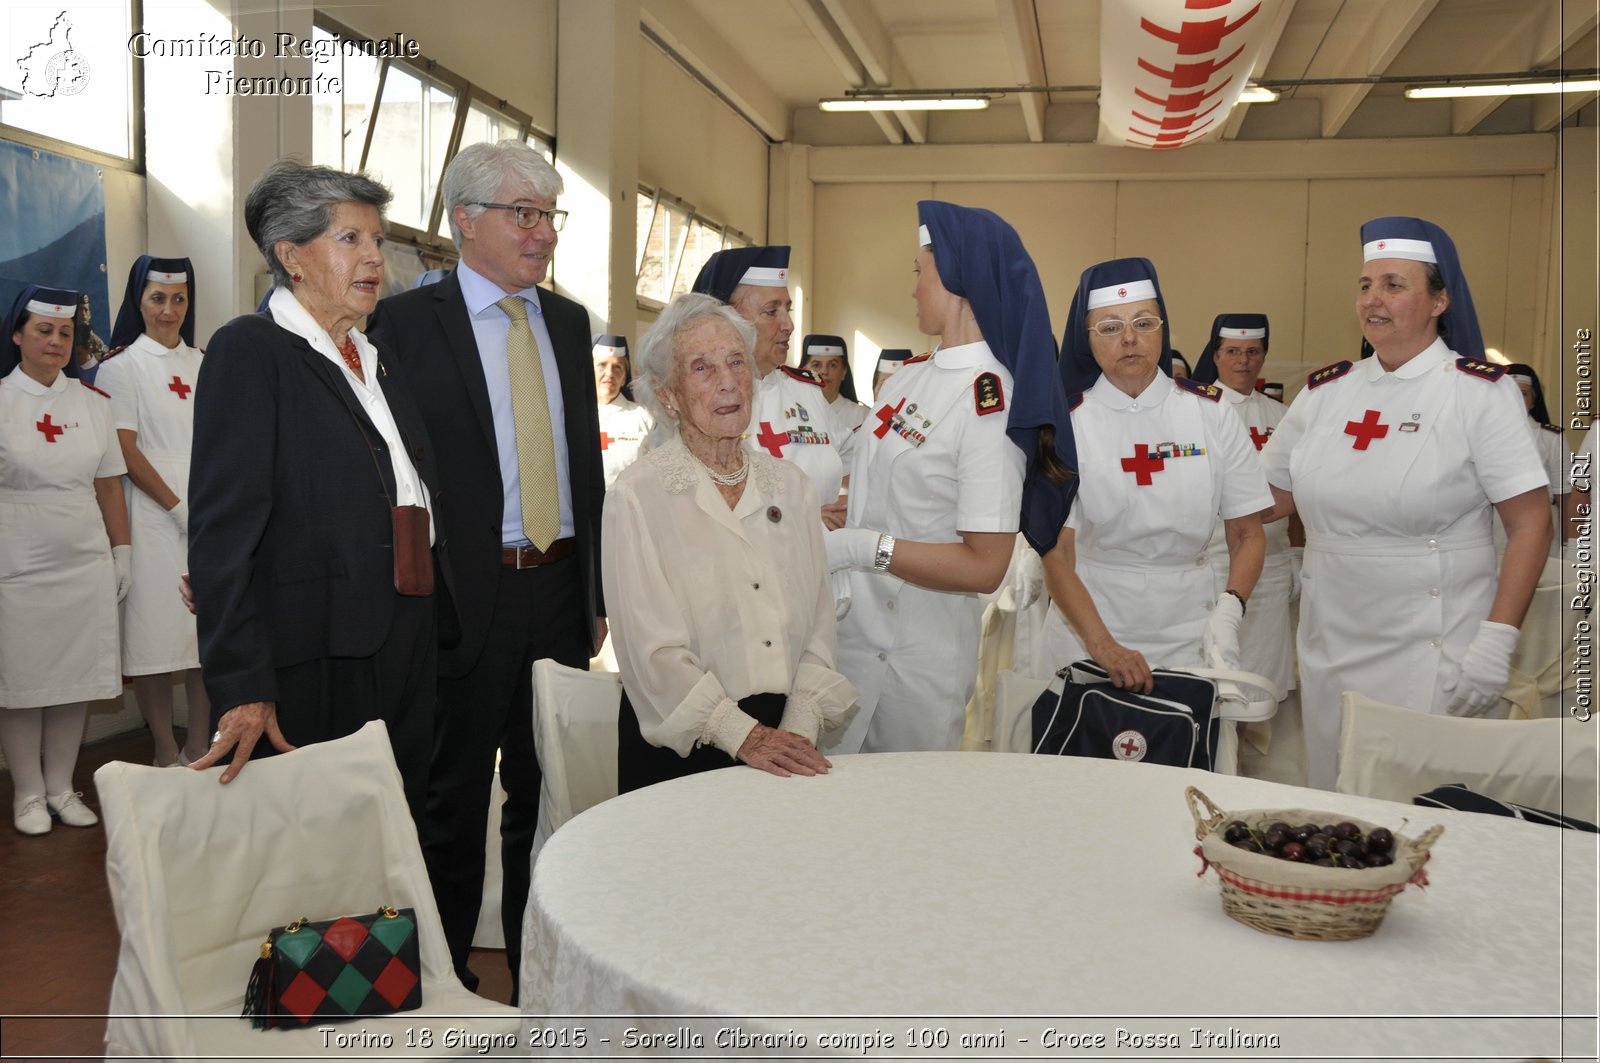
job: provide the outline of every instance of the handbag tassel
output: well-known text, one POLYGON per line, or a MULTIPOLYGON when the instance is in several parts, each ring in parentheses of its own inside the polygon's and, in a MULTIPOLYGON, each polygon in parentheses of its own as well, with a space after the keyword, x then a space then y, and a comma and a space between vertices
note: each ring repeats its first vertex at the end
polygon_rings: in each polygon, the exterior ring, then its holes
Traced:
POLYGON ((270 937, 262 944, 260 957, 255 961, 247 987, 241 1017, 249 1018, 254 1029, 264 1029, 276 1025, 275 1015, 271 1013, 270 1003, 274 997, 274 965, 270 937))

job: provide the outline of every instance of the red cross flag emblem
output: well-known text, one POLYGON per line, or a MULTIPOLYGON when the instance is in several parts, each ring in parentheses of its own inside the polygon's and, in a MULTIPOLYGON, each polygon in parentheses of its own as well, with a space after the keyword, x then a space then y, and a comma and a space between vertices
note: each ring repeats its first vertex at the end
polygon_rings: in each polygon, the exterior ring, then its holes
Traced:
POLYGON ((1120 732, 1112 741, 1112 752, 1116 759, 1127 761, 1137 761, 1142 760, 1148 749, 1148 742, 1140 732, 1131 729, 1120 732))

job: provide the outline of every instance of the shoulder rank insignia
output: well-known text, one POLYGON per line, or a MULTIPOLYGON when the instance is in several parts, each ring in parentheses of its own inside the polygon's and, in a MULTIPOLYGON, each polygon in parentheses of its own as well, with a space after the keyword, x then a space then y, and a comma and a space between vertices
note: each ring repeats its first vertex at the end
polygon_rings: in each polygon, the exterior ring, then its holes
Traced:
POLYGON ((1077 409, 1084 401, 1084 392, 1077 392, 1068 396, 1067 403, 1067 407, 1069 413, 1077 409))
POLYGON ((1188 378, 1179 378, 1173 382, 1180 388, 1195 395, 1213 402, 1220 402, 1221 390, 1214 385, 1197 382, 1188 378))
POLYGON ((107 362, 121 353, 128 349, 128 345, 123 345, 111 349, 101 357, 99 364, 103 365, 107 362))
POLYGON ((1463 372, 1492 382, 1500 379, 1505 374, 1505 366, 1466 357, 1459 357, 1456 361, 1456 367, 1463 372))
POLYGON ((105 398, 110 399, 110 395, 106 392, 85 380, 80 379, 79 381, 83 386, 105 398))
POLYGON ((1560 435, 1563 430, 1558 426, 1547 424, 1541 424, 1540 427, 1546 431, 1560 435))
POLYGON ((924 354, 916 356, 905 361, 904 365, 908 365, 916 364, 927 361, 932 357, 931 353, 924 353, 924 354))
POLYGON ((983 372, 974 379, 974 397, 976 412, 981 416, 1002 411, 1006 408, 1001 381, 995 372, 983 372))
POLYGON ((779 367, 784 373, 792 379, 819 387, 823 386, 822 381, 815 374, 808 370, 785 365, 779 367))
POLYGON ((1352 369, 1353 363, 1347 359, 1323 367, 1308 375, 1306 385, 1307 389, 1314 389, 1328 382, 1339 378, 1347 374, 1352 369))

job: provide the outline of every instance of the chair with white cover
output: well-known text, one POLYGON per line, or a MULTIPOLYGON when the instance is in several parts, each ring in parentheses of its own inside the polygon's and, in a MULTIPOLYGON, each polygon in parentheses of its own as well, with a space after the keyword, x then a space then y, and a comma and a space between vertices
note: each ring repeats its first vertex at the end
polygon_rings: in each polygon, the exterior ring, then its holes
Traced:
MULTIPOLYGON (((107 872, 120 935, 118 963, 108 1009, 107 1058, 218 1059, 363 1058, 394 1058, 407 1045, 407 1029, 468 1030, 472 1045, 507 1044, 494 1055, 516 1055, 521 1021, 516 1010, 469 993, 456 978, 385 726, 373 721, 351 736, 253 762, 225 787, 218 786, 219 767, 201 774, 111 761, 94 773, 107 834, 107 872), (259 1030, 238 1016, 252 968, 267 932, 300 917, 317 920, 374 912, 382 904, 416 909, 423 1002, 417 1010, 332 1027, 347 1038, 334 1051, 317 1025, 259 1030)), ((460 1058, 478 1058, 482 1053, 463 1043, 460 1058)), ((429 1059, 445 1047, 435 1040, 429 1059)))
POLYGON ((1343 793, 1409 803, 1416 796, 1441 785, 1460 783, 1483 795, 1595 822, 1600 784, 1597 780, 1597 739, 1594 725, 1563 718, 1520 720, 1474 719, 1431 714, 1382 703, 1353 692, 1344 692, 1337 790, 1343 793))
POLYGON ((1520 629, 1518 642, 1511 661, 1513 681, 1505 696, 1513 703, 1511 718, 1561 717, 1582 682, 1577 671, 1571 667, 1573 647, 1578 644, 1579 626, 1587 620, 1585 611, 1573 607, 1575 599, 1584 605, 1592 585, 1580 584, 1569 563, 1559 556, 1547 559, 1520 629))
POLYGON ((587 671, 566 666, 550 659, 541 659, 533 665, 533 703, 535 743, 542 775, 538 822, 532 850, 534 861, 550 836, 570 818, 617 794, 618 717, 622 684, 617 672, 587 671))

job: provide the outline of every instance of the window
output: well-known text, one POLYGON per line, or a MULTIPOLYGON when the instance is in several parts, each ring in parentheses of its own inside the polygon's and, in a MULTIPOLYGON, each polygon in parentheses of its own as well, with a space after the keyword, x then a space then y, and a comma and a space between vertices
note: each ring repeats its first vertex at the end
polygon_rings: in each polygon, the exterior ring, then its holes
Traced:
POLYGON ((120 160, 136 160, 136 127, 135 56, 152 53, 153 42, 144 34, 135 34, 130 0, 76 0, 68 7, 37 5, 11 6, 0 20, 0 125, 35 135, 15 138, 38 146, 73 145, 120 160))
POLYGON ((658 308, 675 296, 689 291, 705 262, 721 248, 750 246, 751 241, 741 234, 695 212, 692 208, 666 193, 641 188, 636 200, 637 272, 636 297, 645 308, 658 308))
POLYGON ((548 134, 532 129, 529 117, 480 88, 421 56, 413 60, 372 57, 357 47, 336 47, 336 43, 365 41, 319 13, 313 32, 317 45, 334 55, 342 90, 313 97, 313 161, 347 170, 364 169, 386 184, 394 195, 388 213, 391 239, 443 251, 450 243, 449 223, 442 206, 441 183, 448 161, 463 147, 478 143, 521 139, 553 161, 553 142, 548 134))
POLYGON ((339 94, 318 94, 313 97, 313 161, 344 170, 359 169, 376 100, 380 69, 380 60, 345 49, 334 50, 335 35, 320 25, 313 28, 313 39, 317 48, 331 51, 329 78, 337 77, 341 86, 339 94))

